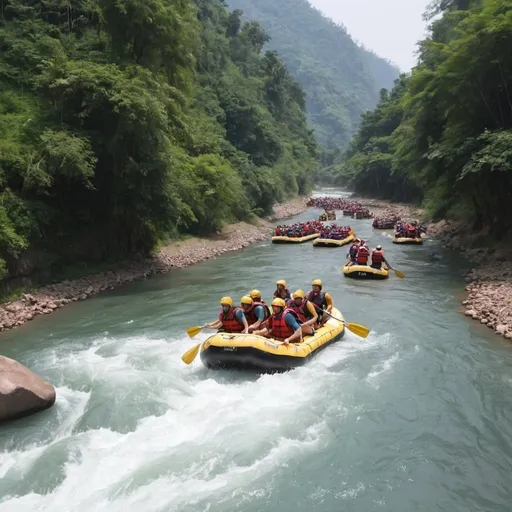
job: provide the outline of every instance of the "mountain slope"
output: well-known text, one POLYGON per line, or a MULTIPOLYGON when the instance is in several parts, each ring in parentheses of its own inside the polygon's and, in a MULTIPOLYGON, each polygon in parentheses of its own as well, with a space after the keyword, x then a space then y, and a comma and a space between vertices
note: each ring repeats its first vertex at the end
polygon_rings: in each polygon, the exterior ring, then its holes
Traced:
POLYGON ((309 118, 319 142, 326 147, 344 147, 359 125, 361 113, 375 106, 378 101, 380 88, 392 88, 394 78, 398 78, 399 71, 385 60, 359 47, 352 39, 345 29, 324 16, 305 0, 227 0, 231 9, 242 9, 246 17, 260 22, 271 38, 268 47, 277 51, 290 72, 306 92, 309 118))

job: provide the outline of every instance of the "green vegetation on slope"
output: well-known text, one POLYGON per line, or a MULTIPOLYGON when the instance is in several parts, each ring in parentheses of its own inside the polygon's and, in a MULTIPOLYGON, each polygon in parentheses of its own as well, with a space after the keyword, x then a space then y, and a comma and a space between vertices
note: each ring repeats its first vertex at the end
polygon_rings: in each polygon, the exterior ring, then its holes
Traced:
POLYGON ((227 0, 233 9, 241 9, 249 19, 259 21, 272 38, 268 46, 277 51, 292 75, 300 84, 306 92, 309 119, 319 142, 326 148, 345 147, 359 125, 361 113, 375 106, 378 101, 380 88, 391 87, 400 72, 385 60, 357 46, 344 28, 323 15, 305 0, 227 0))
POLYGON ((317 144, 306 122, 304 93, 274 53, 261 51, 269 36, 255 23, 243 23, 237 13, 228 13, 223 0, 1 0, 0 11, 0 278, 22 276, 79 260, 101 260, 148 253, 162 237, 180 233, 201 234, 218 229, 223 223, 270 211, 273 202, 310 190, 317 144))
POLYGON ((491 234, 497 237, 510 235, 512 226, 512 66, 510 58, 512 51, 512 0, 483 0, 479 2, 464 0, 436 0, 431 6, 431 13, 443 12, 442 16, 431 25, 431 37, 420 44, 420 62, 409 77, 401 77, 390 92, 382 91, 380 103, 374 111, 363 116, 361 126, 340 164, 331 165, 338 173, 338 181, 351 183, 357 192, 385 198, 423 202, 434 218, 449 217, 466 219, 473 222, 475 229, 488 228, 491 234))

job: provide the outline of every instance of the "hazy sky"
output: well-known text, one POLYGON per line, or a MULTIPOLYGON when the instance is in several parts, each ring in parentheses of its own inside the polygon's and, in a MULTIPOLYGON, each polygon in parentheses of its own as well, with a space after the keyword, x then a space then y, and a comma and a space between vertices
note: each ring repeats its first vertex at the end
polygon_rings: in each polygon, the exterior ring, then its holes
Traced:
POLYGON ((335 21, 344 24, 353 38, 379 55, 389 59, 400 67, 402 71, 409 71, 411 67, 415 65, 415 58, 414 53, 417 49, 416 42, 424 37, 426 30, 426 26, 421 17, 430 0, 309 0, 311 4, 335 21))

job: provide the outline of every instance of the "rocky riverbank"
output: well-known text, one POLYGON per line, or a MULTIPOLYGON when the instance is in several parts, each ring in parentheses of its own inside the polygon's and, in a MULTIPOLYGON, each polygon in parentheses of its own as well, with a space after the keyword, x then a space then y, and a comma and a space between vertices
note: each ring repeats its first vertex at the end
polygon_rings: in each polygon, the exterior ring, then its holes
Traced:
POLYGON ((484 243, 488 236, 486 233, 475 233, 470 227, 458 222, 450 222, 443 220, 429 226, 428 235, 442 240, 444 246, 460 251, 476 266, 466 274, 466 280, 470 283, 465 287, 468 294, 467 298, 463 302, 465 315, 474 319, 494 330, 498 334, 512 340, 512 248, 505 246, 490 247, 484 243))
POLYGON ((303 212, 307 209, 306 197, 299 197, 287 202, 276 205, 271 215, 265 219, 259 220, 256 225, 243 222, 227 226, 221 233, 207 238, 193 238, 180 242, 175 242, 159 250, 153 258, 128 264, 117 269, 77 279, 43 287, 29 294, 24 294, 21 299, 0 305, 0 331, 5 331, 21 325, 39 315, 49 314, 68 304, 111 289, 122 284, 145 278, 155 274, 164 273, 174 268, 181 268, 202 262, 227 252, 241 250, 254 243, 269 239, 273 230, 269 221, 287 218, 303 212))

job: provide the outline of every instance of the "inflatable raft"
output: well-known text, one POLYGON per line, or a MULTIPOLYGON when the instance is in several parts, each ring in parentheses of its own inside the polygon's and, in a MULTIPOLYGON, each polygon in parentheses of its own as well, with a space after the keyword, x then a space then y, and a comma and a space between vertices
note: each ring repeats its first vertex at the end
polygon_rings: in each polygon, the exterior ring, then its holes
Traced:
POLYGON ((377 269, 372 267, 368 265, 354 265, 348 266, 344 265, 342 270, 345 276, 347 277, 359 279, 378 279, 380 280, 389 278, 389 271, 383 268, 377 269))
POLYGON ((263 373, 283 372, 305 364, 314 356, 329 345, 341 339, 345 333, 344 317, 339 310, 333 308, 332 315, 337 319, 331 318, 311 336, 306 336, 301 343, 292 343, 287 347, 281 342, 252 334, 235 334, 219 332, 207 339, 201 347, 200 356, 202 362, 208 369, 218 369, 223 368, 256 370, 263 373))
POLYGON ((392 240, 392 243, 397 244, 423 244, 423 240, 422 238, 418 238, 398 237, 398 239, 395 235, 392 240))
POLYGON ((355 239, 355 233, 345 238, 340 240, 332 239, 318 238, 313 242, 313 246, 318 247, 340 247, 345 245, 349 243, 355 239))
POLYGON ((321 235, 318 233, 315 233, 301 237, 274 236, 272 238, 272 243, 301 243, 315 239, 319 237, 321 235))

